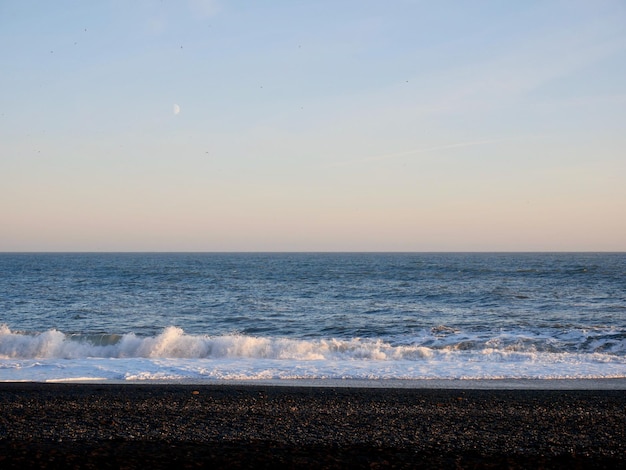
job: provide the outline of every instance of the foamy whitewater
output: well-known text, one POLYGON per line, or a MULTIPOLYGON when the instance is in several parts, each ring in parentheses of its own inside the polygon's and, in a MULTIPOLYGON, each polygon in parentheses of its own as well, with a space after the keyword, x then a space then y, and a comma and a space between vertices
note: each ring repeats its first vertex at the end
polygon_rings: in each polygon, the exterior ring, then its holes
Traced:
POLYGON ((626 378, 626 254, 0 254, 0 381, 190 381, 197 382, 308 379, 312 380, 529 379, 591 379, 626 378))

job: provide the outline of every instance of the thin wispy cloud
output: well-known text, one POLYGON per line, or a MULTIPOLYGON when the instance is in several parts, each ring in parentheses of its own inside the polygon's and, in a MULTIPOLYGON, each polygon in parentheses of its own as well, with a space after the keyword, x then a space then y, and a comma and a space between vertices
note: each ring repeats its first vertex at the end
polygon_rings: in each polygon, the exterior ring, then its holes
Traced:
POLYGON ((463 142, 452 144, 436 146, 405 151, 355 159, 336 162, 327 166, 328 168, 335 167, 340 167, 371 162, 393 159, 402 158, 417 155, 432 153, 445 150, 470 147, 489 144, 501 141, 497 139, 492 139, 490 140, 486 140, 463 142))
POLYGON ((209 18, 214 16, 220 11, 220 6, 216 0, 190 0, 189 6, 193 14, 201 18, 209 18))
POLYGON ((586 30, 573 32, 569 30, 554 32, 550 42, 542 43, 541 39, 512 47, 504 54, 492 58, 482 63, 475 63, 460 69, 456 69, 452 75, 464 78, 461 82, 442 90, 435 102, 434 108, 440 111, 451 111, 457 113, 464 109, 474 111, 479 108, 507 105, 511 99, 518 99, 552 81, 575 75, 578 71, 608 58, 618 56, 626 50, 626 34, 608 38, 596 27, 591 27, 586 30))

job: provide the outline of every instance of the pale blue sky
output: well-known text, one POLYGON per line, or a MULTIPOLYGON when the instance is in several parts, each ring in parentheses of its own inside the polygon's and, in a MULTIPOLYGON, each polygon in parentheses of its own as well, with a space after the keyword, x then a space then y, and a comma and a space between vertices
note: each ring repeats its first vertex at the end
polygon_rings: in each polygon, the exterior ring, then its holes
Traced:
POLYGON ((555 1, 150 1, 5 1, 0 2, 0 251, 626 251, 626 4, 623 0, 555 1))

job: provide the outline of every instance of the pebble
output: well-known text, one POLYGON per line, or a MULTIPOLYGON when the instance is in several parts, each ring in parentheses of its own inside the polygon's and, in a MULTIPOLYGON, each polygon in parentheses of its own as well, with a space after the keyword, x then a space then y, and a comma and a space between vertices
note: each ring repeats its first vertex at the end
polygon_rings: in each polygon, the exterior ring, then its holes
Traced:
POLYGON ((516 468, 626 468, 626 392, 618 390, 543 391, 539 390, 465 390, 461 397, 458 390, 331 388, 216 385, 145 385, 0 383, 0 467, 5 468, 163 468, 205 465, 234 468, 467 468, 499 467, 516 468))

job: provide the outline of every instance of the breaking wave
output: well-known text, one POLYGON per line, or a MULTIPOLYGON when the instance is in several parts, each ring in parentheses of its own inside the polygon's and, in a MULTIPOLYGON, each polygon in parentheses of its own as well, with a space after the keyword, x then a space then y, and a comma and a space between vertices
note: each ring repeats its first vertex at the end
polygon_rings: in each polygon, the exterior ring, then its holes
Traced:
POLYGON ((512 360, 539 354, 557 357, 564 355, 591 355, 598 361, 626 361, 626 333, 609 329, 572 330, 549 334, 540 332, 465 333, 448 327, 433 328, 418 336, 391 341, 363 338, 339 339, 332 338, 300 339, 230 335, 214 336, 186 334, 181 328, 169 326, 156 336, 140 337, 133 333, 92 335, 84 334, 66 334, 55 329, 39 333, 12 332, 8 326, 2 325, 0 329, 0 359, 32 359, 133 358, 160 358, 213 359, 236 358, 286 360, 294 361, 327 360, 422 361, 436 356, 446 356, 452 359, 459 354, 489 356, 493 358, 512 360))

